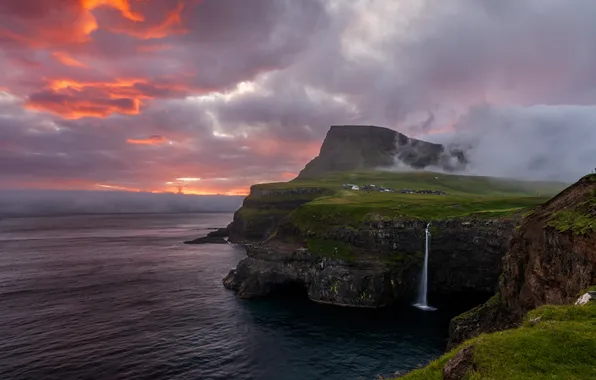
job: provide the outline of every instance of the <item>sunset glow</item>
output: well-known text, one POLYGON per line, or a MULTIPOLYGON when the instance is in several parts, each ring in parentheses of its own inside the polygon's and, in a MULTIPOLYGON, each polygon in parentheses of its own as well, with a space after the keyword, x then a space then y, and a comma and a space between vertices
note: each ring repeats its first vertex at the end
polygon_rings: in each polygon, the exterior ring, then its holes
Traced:
MULTIPOLYGON (((398 5, 377 0, 367 2, 259 1, 239 10, 236 0, 0 0, 0 151, 3 188, 30 188, 178 192, 177 184, 182 183, 184 193, 209 194, 245 194, 254 183, 292 180, 319 151, 330 125, 349 124, 386 126, 416 138, 446 144, 462 131, 476 135, 473 142, 503 130, 504 136, 493 140, 527 145, 528 163, 542 162, 538 141, 544 140, 547 151, 576 151, 581 163, 594 152, 587 146, 594 128, 585 127, 579 139, 566 132, 553 146, 546 136, 576 126, 592 126, 592 108, 595 100, 592 77, 596 60, 591 19, 583 19, 596 10, 596 4, 572 0, 573 6, 551 1, 537 8, 531 1, 498 8, 512 24, 506 27, 489 17, 481 24, 471 21, 495 11, 482 2, 452 1, 449 6, 416 0, 398 5), (529 133, 539 126, 549 133, 529 133), (578 20, 571 27, 563 20, 578 20)), ((488 158, 487 147, 478 156, 488 158)))
POLYGON ((126 139, 127 143, 131 144, 142 145, 159 145, 165 143, 169 141, 168 139, 162 136, 155 135, 145 139, 126 139))
POLYGON ((60 62, 65 65, 74 67, 87 68, 88 66, 81 62, 70 56, 66 53, 62 52, 55 52, 51 54, 60 62))

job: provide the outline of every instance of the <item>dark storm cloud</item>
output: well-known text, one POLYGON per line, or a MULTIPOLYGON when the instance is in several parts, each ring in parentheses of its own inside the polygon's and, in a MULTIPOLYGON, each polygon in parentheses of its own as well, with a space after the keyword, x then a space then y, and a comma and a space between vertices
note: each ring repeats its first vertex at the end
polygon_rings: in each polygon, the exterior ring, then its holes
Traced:
POLYGON ((178 177, 202 177, 201 189, 240 189, 258 181, 287 179, 315 155, 330 124, 377 124, 425 138, 472 144, 473 173, 511 175, 514 160, 520 161, 528 177, 570 178, 586 170, 595 111, 590 105, 596 100, 596 52, 595 2, 586 0, 505 0, 403 1, 359 0, 352 1, 228 0, 130 2, 130 9, 107 6, 83 8, 80 1, 63 1, 51 8, 42 0, 31 10, 12 0, 0 4, 0 84, 0 106, 0 171, 10 186, 56 182, 87 188, 98 183, 137 189, 163 189, 164 183, 178 177), (558 156, 575 145, 578 153, 558 156), (455 130, 451 127, 463 115, 455 130), (545 156, 545 151, 561 152, 545 156), (549 136, 556 136, 556 147, 549 136))

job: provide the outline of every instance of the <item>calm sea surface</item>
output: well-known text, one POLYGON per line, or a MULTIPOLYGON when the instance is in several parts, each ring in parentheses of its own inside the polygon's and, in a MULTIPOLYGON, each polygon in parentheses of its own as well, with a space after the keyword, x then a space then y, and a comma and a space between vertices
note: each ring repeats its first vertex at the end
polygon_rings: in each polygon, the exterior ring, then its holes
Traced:
POLYGON ((406 305, 383 311, 359 310, 320 305, 301 299, 242 300, 223 288, 221 280, 244 255, 244 249, 231 245, 184 246, 181 241, 207 234, 207 228, 225 226, 232 218, 227 214, 180 215, 106 215, 0 219, 0 379, 211 379, 242 380, 375 379, 377 374, 389 375, 398 370, 408 370, 441 354, 445 344, 448 318, 456 312, 445 307, 433 313, 419 311, 406 305))

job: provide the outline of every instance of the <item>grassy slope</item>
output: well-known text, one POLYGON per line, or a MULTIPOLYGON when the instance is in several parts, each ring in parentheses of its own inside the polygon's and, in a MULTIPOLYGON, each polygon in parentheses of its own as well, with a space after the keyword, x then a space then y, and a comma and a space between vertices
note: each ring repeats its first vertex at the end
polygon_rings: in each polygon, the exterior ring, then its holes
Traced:
POLYGON ((519 328, 481 336, 466 342, 461 346, 451 351, 424 368, 413 372, 402 378, 406 380, 423 380, 442 379, 442 369, 446 362, 465 346, 474 345, 474 362, 477 369, 468 375, 469 380, 485 380, 522 379, 527 380, 550 379, 573 380, 596 379, 596 305, 596 301, 584 306, 558 306, 546 305, 529 313, 523 326, 519 328), (539 317, 540 321, 535 324, 529 321, 539 317))
MULTIPOLYGON (((592 190, 583 202, 578 202, 571 207, 566 207, 565 209, 554 212, 550 217, 547 224, 561 232, 571 231, 573 233, 577 235, 583 235, 596 230, 596 190, 592 190)), ((592 174, 586 177, 587 181, 596 182, 596 174, 592 174)))
POLYGON ((285 183, 275 183, 256 185, 261 189, 283 189, 315 187, 329 189, 330 194, 319 197, 301 207, 292 214, 292 220, 299 227, 312 230, 332 225, 342 225, 355 226, 367 219, 404 217, 428 220, 472 215, 492 217, 512 214, 542 203, 565 187, 565 184, 549 182, 531 182, 483 177, 452 175, 428 172, 418 172, 396 173, 378 171, 374 172, 333 174, 320 179, 302 180, 295 180, 285 183), (345 183, 354 183, 359 185, 370 184, 398 189, 407 188, 417 190, 441 190, 447 192, 447 196, 370 192, 345 190, 340 186, 345 183))

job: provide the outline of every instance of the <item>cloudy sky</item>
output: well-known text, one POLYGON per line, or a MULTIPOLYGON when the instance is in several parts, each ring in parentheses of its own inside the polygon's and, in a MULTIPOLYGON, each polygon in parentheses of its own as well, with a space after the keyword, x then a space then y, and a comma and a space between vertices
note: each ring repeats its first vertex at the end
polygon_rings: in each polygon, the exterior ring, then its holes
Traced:
POLYGON ((202 178, 188 184, 187 192, 209 194, 244 194, 251 183, 291 179, 316 153, 331 124, 371 124, 385 126, 422 139, 469 145, 473 173, 573 180, 596 165, 596 1, 586 0, 81 0, 1 0, 0 11, 0 188, 169 191, 176 178, 202 178))

